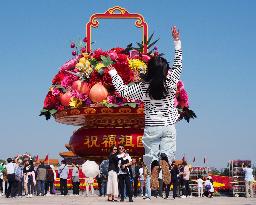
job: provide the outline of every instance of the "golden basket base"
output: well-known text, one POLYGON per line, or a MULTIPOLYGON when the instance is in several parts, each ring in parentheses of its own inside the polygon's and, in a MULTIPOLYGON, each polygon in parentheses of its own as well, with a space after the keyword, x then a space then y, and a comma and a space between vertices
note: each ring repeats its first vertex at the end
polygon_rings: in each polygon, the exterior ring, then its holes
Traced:
POLYGON ((144 109, 142 108, 119 107, 115 108, 99 107, 82 107, 84 108, 65 109, 67 110, 60 111, 55 114, 54 117, 56 121, 63 124, 79 126, 84 126, 88 128, 144 128, 144 109))

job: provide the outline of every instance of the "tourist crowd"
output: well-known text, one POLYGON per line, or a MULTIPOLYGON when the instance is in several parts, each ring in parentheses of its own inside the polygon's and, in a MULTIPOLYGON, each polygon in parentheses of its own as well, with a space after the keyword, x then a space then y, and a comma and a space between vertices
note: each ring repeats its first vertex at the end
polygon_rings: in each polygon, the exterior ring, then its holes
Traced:
MULTIPOLYGON (((108 196, 108 201, 123 201, 127 198, 129 202, 133 202, 133 198, 138 197, 142 197, 146 200, 151 200, 152 197, 161 197, 165 199, 170 198, 170 188, 172 188, 172 193, 171 198, 175 199, 176 197, 185 198, 192 196, 190 188, 190 176, 191 168, 184 160, 180 163, 168 161, 168 157, 164 154, 159 155, 159 161, 154 161, 149 168, 139 159, 132 159, 125 149, 123 145, 111 147, 109 158, 107 160, 103 160, 100 165, 100 173, 96 178, 98 184, 99 196, 108 196)), ((20 160, 8 158, 6 164, 0 164, 0 195, 8 197, 20 197, 25 196, 29 198, 36 196, 47 196, 57 194, 64 195, 68 195, 68 188, 67 183, 69 175, 70 166, 63 160, 57 172, 52 165, 45 165, 43 161, 36 165, 31 159, 20 160), (60 179, 59 188, 57 192, 54 183, 57 177, 60 179)), ((199 175, 197 181, 198 197, 213 197, 214 190, 213 183, 211 176, 206 177, 206 179, 199 175)), ((81 194, 80 184, 81 180, 79 173, 80 166, 76 164, 72 164, 72 179, 73 195, 77 195, 81 194)), ((250 180, 253 179, 251 167, 244 167, 246 184, 246 197, 253 196, 250 180)), ((85 196, 94 195, 94 178, 85 178, 85 190, 82 190, 85 196)))

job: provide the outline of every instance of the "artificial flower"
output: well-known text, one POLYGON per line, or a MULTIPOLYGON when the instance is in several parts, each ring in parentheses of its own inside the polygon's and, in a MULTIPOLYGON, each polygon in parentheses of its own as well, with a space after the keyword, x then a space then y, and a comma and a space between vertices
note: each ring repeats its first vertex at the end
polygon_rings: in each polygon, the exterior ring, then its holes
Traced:
POLYGON ((147 67, 147 65, 142 61, 138 59, 129 59, 128 62, 129 66, 132 70, 137 71, 141 73, 146 73, 147 67))
POLYGON ((55 109, 59 102, 58 98, 57 97, 53 95, 51 91, 49 91, 44 101, 44 108, 47 109, 55 109))
POLYGON ((78 56, 68 61, 63 65, 62 65, 60 69, 61 71, 65 70, 69 70, 75 67, 75 66, 77 62, 79 57, 78 56))
POLYGON ((78 99, 74 97, 72 97, 69 104, 71 107, 76 108, 80 107, 82 104, 82 100, 78 99))
POLYGON ((98 71, 103 68, 105 67, 103 63, 99 63, 95 66, 95 70, 98 71))
POLYGON ((53 88, 52 90, 52 94, 55 96, 59 95, 60 94, 60 90, 56 88, 53 88))

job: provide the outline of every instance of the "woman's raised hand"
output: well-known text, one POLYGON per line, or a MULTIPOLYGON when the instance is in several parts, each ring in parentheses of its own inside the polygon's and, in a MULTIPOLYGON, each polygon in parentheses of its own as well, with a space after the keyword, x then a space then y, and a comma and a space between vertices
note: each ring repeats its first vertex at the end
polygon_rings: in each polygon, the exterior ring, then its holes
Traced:
POLYGON ((178 41, 180 39, 180 35, 179 30, 177 30, 176 26, 173 26, 171 29, 173 39, 176 41, 178 41))

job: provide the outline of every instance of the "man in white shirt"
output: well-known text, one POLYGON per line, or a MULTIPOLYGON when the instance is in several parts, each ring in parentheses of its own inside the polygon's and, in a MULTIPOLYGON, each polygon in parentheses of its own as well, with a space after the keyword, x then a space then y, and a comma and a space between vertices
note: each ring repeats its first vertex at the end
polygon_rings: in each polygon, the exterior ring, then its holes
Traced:
POLYGON ((254 196, 253 189, 253 183, 254 179, 253 174, 253 170, 250 165, 245 165, 245 168, 244 166, 244 162, 242 165, 243 170, 245 174, 245 183, 246 191, 246 195, 247 199, 249 197, 254 197, 253 194, 254 196))
POLYGON ((16 162, 15 164, 11 158, 8 158, 7 161, 6 169, 8 182, 8 188, 6 193, 6 197, 9 198, 11 195, 11 197, 15 197, 17 188, 16 179, 15 181, 15 176, 16 162))
POLYGON ((119 168, 118 177, 119 181, 118 181, 120 189, 121 200, 119 201, 123 202, 124 200, 124 185, 126 186, 126 190, 129 197, 129 202, 133 202, 132 197, 131 185, 129 173, 129 166, 133 165, 132 164, 132 160, 128 153, 126 153, 123 145, 119 145, 118 150, 119 148, 119 153, 117 156, 118 160, 118 164, 119 168))
POLYGON ((61 195, 67 195, 68 191, 67 186, 67 181, 69 170, 68 166, 67 165, 65 160, 62 160, 62 163, 58 170, 59 175, 60 179, 60 187, 61 195))

